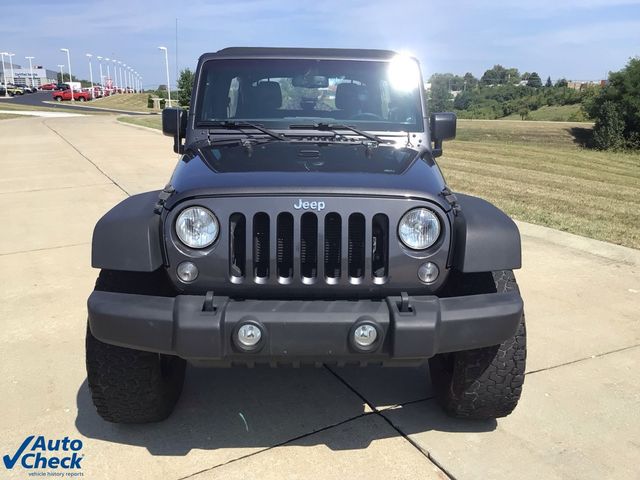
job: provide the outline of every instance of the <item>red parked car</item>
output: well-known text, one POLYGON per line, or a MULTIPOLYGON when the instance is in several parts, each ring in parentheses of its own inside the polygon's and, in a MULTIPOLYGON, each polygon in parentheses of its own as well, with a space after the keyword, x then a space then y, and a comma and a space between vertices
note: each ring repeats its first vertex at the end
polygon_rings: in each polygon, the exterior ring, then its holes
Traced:
POLYGON ((45 84, 41 85, 40 89, 43 90, 53 90, 56 88, 57 84, 55 83, 47 83, 49 84, 45 84))
MULTIPOLYGON (((51 93, 54 100, 60 102, 64 100, 71 100, 71 89, 55 91, 51 93)), ((90 92, 80 91, 74 91, 73 96, 74 100, 82 102, 90 100, 91 98, 90 92)))

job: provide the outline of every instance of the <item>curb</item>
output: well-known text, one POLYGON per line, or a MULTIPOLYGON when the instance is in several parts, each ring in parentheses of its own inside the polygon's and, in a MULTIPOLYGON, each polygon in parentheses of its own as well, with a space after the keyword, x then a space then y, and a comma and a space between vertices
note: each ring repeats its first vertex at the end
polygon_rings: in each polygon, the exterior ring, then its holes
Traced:
POLYGON ((515 221, 518 227, 522 236, 543 240, 558 245, 601 257, 619 263, 626 264, 632 266, 640 266, 640 251, 632 248, 589 238, 551 228, 520 221, 515 221))

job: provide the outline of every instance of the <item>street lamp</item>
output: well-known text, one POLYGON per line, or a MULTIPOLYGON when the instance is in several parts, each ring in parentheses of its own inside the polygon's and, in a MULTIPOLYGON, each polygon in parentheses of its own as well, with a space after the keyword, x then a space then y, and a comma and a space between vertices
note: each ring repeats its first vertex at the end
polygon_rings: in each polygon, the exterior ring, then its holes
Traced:
POLYGON ((16 54, 12 53, 7 53, 8 58, 9 56, 10 63, 11 79, 11 83, 15 85, 14 71, 13 66, 12 57, 16 54))
POLYGON ((92 66, 91 62, 92 54, 88 53, 86 55, 87 59, 88 57, 90 73, 91 93, 91 99, 94 99, 94 88, 92 70, 92 66))
POLYGON ((67 57, 68 64, 70 93, 71 101, 74 102, 75 100, 73 92, 73 87, 71 83, 72 79, 72 72, 70 62, 70 54, 69 49, 65 48, 60 48, 61 51, 66 53, 67 57))
POLYGON ((168 52, 167 47, 161 46, 157 48, 164 51, 165 57, 166 72, 167 82, 168 104, 169 107, 171 107, 170 84, 169 73, 168 52))
POLYGON ((8 94, 8 90, 6 87, 6 74, 5 67, 4 56, 7 55, 7 52, 0 52, 0 54, 2 61, 2 70, 3 84, 5 88, 4 96, 6 97, 10 96, 8 94))
POLYGON ((101 56, 97 56, 97 58, 99 62, 100 80, 100 85, 103 92, 104 90, 104 79, 102 67, 102 61, 103 57, 101 56))
POLYGON ((114 70, 113 74, 115 81, 115 93, 118 93, 118 85, 117 66, 117 61, 116 59, 112 59, 114 70))
POLYGON ((126 74, 127 70, 127 65, 124 63, 122 63, 121 68, 121 77, 123 73, 122 67, 123 69, 124 67, 124 81, 125 93, 128 93, 129 84, 128 83, 128 79, 126 74))
POLYGON ((34 87, 34 79, 33 75, 32 60, 36 57, 31 56, 27 56, 24 58, 29 60, 30 68, 31 86, 33 90, 34 87))
POLYGON ((122 63, 121 61, 117 61, 117 63, 119 67, 118 69, 119 73, 119 86, 122 92, 123 93, 124 93, 124 89, 122 73, 122 63))
POLYGON ((64 74, 63 72, 64 66, 63 64, 59 64, 58 66, 60 69, 60 77, 61 79, 59 83, 64 83, 64 74))
POLYGON ((110 70, 110 60, 109 58, 105 58, 105 60, 107 63, 107 78, 109 79, 110 83, 110 94, 113 86, 113 81, 111 77, 110 70))

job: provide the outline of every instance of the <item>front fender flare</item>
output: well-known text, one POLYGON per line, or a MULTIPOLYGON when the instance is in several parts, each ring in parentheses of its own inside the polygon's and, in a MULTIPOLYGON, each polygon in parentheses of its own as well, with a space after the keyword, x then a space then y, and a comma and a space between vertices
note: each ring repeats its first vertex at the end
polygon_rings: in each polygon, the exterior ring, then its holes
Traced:
POLYGON ((466 273, 516 269, 521 268, 521 240, 519 231, 512 219, 499 209, 485 200, 472 196, 456 193, 460 210, 454 221, 454 266, 460 271, 466 273))
POLYGON ((96 268, 127 271, 150 272, 157 270, 163 263, 161 236, 161 217, 153 211, 158 201, 159 191, 152 191, 129 197, 121 202, 104 215, 97 223, 93 231, 92 246, 92 266, 96 268))

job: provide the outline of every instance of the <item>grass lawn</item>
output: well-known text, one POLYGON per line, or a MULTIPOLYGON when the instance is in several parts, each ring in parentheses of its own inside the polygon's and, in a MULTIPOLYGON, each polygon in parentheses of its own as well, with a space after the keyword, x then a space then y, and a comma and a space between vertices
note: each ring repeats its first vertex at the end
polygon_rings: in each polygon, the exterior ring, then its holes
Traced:
POLYGON ((6 119, 17 118, 18 118, 24 115, 16 115, 5 113, 0 113, 0 120, 6 119))
POLYGON ((518 121, 472 121, 459 120, 458 136, 455 141, 445 143, 444 154, 438 161, 452 189, 486 198, 517 219, 589 237, 640 249, 640 153, 608 153, 583 148, 580 144, 589 133, 592 125, 583 123, 524 122, 518 121))
MULTIPOLYGON (((66 104, 58 105, 59 104, 52 105, 42 104, 37 106, 12 103, 10 99, 5 101, 0 101, 0 110, 9 110, 32 111, 44 111, 71 112, 78 113, 78 111, 70 108, 65 108, 66 104)), ((92 112, 87 112, 85 113, 89 114, 92 112)))
MULTIPOLYGON (((544 106, 535 111, 531 111, 528 116, 528 121, 569 121, 571 115, 579 113, 580 109, 580 104, 575 105, 553 106, 544 106)), ((522 120, 519 114, 515 113, 501 119, 502 120, 522 120)))
POLYGON ((151 128, 161 129, 162 125, 162 119, 161 115, 152 115, 146 116, 126 116, 118 117, 118 121, 131 124, 144 126, 151 128))
POLYGON ((86 106, 122 110, 150 113, 159 111, 147 107, 148 93, 141 93, 135 94, 119 94, 107 97, 100 98, 87 102, 86 106))
MULTIPOLYGON (((581 143, 589 136, 592 125, 587 123, 567 123, 477 120, 459 120, 457 140, 445 143, 444 154, 438 161, 452 189, 487 199, 517 219, 589 237, 640 249, 640 153, 611 153, 592 150, 582 147, 581 143)), ((157 128, 161 126, 161 116, 146 117, 119 117, 121 121, 157 128)))

